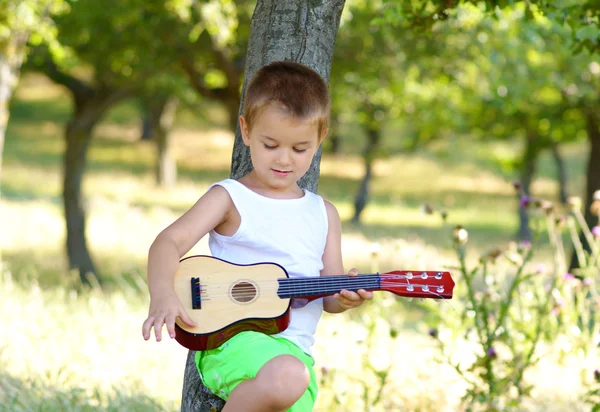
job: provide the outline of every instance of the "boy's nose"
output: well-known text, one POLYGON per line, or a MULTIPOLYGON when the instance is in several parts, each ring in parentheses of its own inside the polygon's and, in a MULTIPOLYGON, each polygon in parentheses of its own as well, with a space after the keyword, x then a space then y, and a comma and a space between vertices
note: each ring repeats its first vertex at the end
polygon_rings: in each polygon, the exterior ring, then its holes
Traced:
POLYGON ((279 163, 283 166, 285 166, 289 164, 290 162, 290 156, 288 152, 289 151, 284 150, 281 154, 278 160, 279 163))

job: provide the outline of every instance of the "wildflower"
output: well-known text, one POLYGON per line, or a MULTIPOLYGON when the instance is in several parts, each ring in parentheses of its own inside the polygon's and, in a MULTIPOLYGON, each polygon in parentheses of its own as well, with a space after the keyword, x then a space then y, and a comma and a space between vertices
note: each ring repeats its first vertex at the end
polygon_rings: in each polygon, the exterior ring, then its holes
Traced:
POLYGON ((593 279, 589 278, 585 278, 583 281, 583 284, 586 286, 592 286, 594 282, 593 279))
POLYGON ((522 188, 522 185, 520 181, 516 180, 512 182, 512 184, 514 188, 517 192, 520 192, 522 188))
POLYGON ((438 330, 435 328, 431 328, 428 333, 430 337, 435 338, 439 337, 438 336, 438 330))
POLYGON ((445 210, 441 210, 440 213, 440 215, 442 219, 445 222, 446 221, 448 216, 448 212, 445 210))
POLYGON ((434 210, 429 204, 424 204, 421 206, 421 210, 424 214, 429 215, 433 214, 434 210))
POLYGON ((581 208, 582 202, 580 197, 572 196, 574 197, 569 197, 567 200, 567 206, 568 204, 570 210, 573 211, 580 210, 581 208))
POLYGON ((594 226, 592 229, 592 233, 594 236, 595 237, 600 237, 600 226, 594 226))
POLYGON ((468 239, 468 233, 461 225, 457 225, 454 230, 453 232, 453 236, 454 242, 458 245, 464 245, 467 243, 468 239))
POLYGON ((563 279, 568 281, 576 279, 574 275, 570 273, 566 273, 563 277, 563 279))
POLYGON ((557 229, 561 229, 564 225, 566 220, 565 216, 559 216, 555 218, 555 224, 557 229))
POLYGON ((487 351, 487 356, 493 359, 497 357, 497 353, 495 349, 492 347, 490 347, 487 351))
POLYGON ((594 379, 597 381, 595 382, 600 382, 600 371, 597 369, 595 369, 593 375, 594 373, 594 379))
POLYGON ((555 210, 554 206, 552 202, 547 200, 542 200, 541 203, 541 207, 543 210, 547 215, 551 215, 553 214, 555 210))
POLYGON ((519 242, 519 244, 517 250, 517 252, 522 254, 526 252, 530 249, 532 245, 530 241, 526 240, 519 242))
POLYGON ((531 198, 528 196, 522 196, 520 199, 520 207, 525 209, 529 207, 531 203, 531 198))
POLYGON ((552 315, 557 316, 559 315, 560 311, 560 307, 556 306, 551 309, 551 311, 552 315))
POLYGON ((326 365, 322 366, 321 371, 322 375, 325 376, 329 373, 329 369, 326 365))
POLYGON ((542 264, 538 264, 536 267, 535 272, 537 274, 543 274, 546 270, 546 265, 542 264))
POLYGON ((489 256, 492 261, 494 261, 499 257, 502 255, 502 250, 498 249, 500 248, 496 248, 489 252, 489 256))
POLYGON ((595 200, 591 203, 590 208, 590 212, 595 215, 599 215, 598 214, 600 211, 600 200, 595 200))

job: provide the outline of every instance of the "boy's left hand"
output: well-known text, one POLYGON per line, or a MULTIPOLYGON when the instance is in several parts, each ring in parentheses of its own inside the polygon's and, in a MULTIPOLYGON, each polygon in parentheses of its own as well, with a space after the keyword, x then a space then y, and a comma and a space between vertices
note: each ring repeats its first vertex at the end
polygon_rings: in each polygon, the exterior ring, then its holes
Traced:
MULTIPOLYGON (((345 289, 340 291, 341 292, 333 295, 333 296, 345 310, 358 307, 367 300, 371 300, 373 297, 373 292, 360 289, 356 292, 350 291, 345 289)), ((348 272, 348 276, 358 276, 358 269, 353 268, 348 272)))

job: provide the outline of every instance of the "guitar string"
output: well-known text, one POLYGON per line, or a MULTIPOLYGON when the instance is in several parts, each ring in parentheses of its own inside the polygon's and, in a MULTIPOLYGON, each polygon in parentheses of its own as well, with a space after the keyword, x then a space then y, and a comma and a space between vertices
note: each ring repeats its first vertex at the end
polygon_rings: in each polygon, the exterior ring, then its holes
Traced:
MULTIPOLYGON (((384 279, 383 280, 371 279, 357 279, 356 281, 348 280, 339 281, 321 280, 325 278, 316 278, 311 281, 303 279, 301 283, 305 283, 296 285, 292 284, 281 284, 273 281, 249 283, 248 284, 238 283, 237 290, 248 290, 250 291, 258 289, 263 290, 272 290, 276 289, 285 292, 321 289, 325 289, 336 286, 342 289, 352 288, 357 289, 368 287, 372 288, 382 286, 405 285, 423 286, 418 282, 413 282, 401 283, 384 279)), ((234 282, 222 283, 200 284, 202 293, 208 288, 213 288, 216 286, 227 286, 227 290, 234 282)), ((440 284, 427 284, 427 286, 445 286, 440 284)), ((424 279, 415 279, 419 281, 424 279)))
MULTIPOLYGON (((308 282, 314 281, 326 284, 331 282, 348 281, 355 281, 359 279, 366 281, 377 281, 392 280, 390 279, 399 280, 412 279, 419 280, 419 279, 435 278, 435 275, 430 274, 425 278, 424 278, 419 274, 408 277, 405 275, 393 275, 371 274, 360 274, 356 276, 339 275, 307 277, 287 278, 279 278, 275 280, 270 280, 262 281, 262 283, 270 283, 277 282, 281 284, 307 281, 308 282)), ((245 279, 241 278, 236 281, 261 284, 261 282, 253 281, 250 279, 245 279)), ((234 282, 215 282, 210 285, 230 285, 234 282)), ((443 279, 435 279, 437 280, 444 280, 443 279)))
MULTIPOLYGON (((318 295, 320 291, 327 294, 334 294, 346 288, 342 288, 333 292, 325 288, 315 291, 315 288, 303 288, 305 287, 287 289, 262 287, 260 291, 270 291, 277 290, 278 294, 297 293, 313 292, 318 295)), ((407 287, 412 286, 416 289, 420 287, 422 289, 424 286, 435 289, 444 285, 430 284, 401 283, 393 282, 381 282, 376 289, 383 287, 407 287)), ((256 295, 256 288, 241 287, 236 290, 236 296, 241 297, 252 297, 256 295)), ((203 289, 200 296, 204 299, 207 299, 211 297, 228 297, 232 294, 230 292, 222 293, 209 293, 211 290, 203 289)), ((358 285, 352 285, 352 290, 365 289, 372 289, 374 285, 372 284, 360 284, 358 285)), ((223 292, 223 290, 218 290, 218 292, 223 292)), ((418 290, 414 290, 414 292, 419 292, 418 290)), ((338 285, 329 285, 332 286, 340 286, 338 285)))
MULTIPOLYGON (((449 305, 452 310, 456 309, 451 305, 449 301, 450 299, 445 297, 442 295, 431 290, 425 291, 419 291, 422 293, 426 293, 428 294, 437 296, 440 300, 444 301, 449 305)), ((225 298, 230 298, 229 294, 224 294, 222 295, 212 295, 216 298, 222 299, 225 298)), ((251 296, 235 295, 239 298, 248 297, 251 297, 250 298, 255 296, 255 294, 249 295, 251 296)), ((214 300, 210 297, 206 298, 204 297, 203 296, 202 301, 209 301, 214 300)), ((414 297, 406 296, 402 296, 404 297, 412 299, 414 297)), ((408 286, 411 284, 404 284, 401 286, 408 286)), ((422 297, 415 297, 418 298, 424 298, 422 297)), ((415 292, 417 292, 416 289, 415 292)), ((430 286, 432 285, 427 285, 430 286)))

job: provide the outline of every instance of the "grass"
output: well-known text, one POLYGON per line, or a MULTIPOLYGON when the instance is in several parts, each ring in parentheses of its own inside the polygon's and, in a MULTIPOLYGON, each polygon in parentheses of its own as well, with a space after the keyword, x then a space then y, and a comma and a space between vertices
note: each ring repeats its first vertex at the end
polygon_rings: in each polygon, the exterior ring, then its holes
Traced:
MULTIPOLYGON (((0 307, 8 316, 0 342, 0 398, 1 410, 178 410, 186 352, 174 342, 150 343, 142 341, 140 329, 148 307, 145 282, 145 255, 156 234, 197 200, 211 182, 228 177, 232 135, 223 128, 227 118, 212 105, 206 109, 210 116, 198 119, 185 107, 173 135, 179 170, 178 184, 169 191, 155 186, 153 179, 154 150, 152 143, 139 141, 139 118, 135 104, 127 101, 111 111, 96 131, 90 149, 84 183, 89 248, 108 286, 85 291, 65 266, 61 188, 62 130, 71 106, 63 91, 34 76, 25 77, 11 105, 11 116, 4 150, 0 206, 0 245, 4 266, 0 271, 0 307)), ((349 223, 363 168, 358 152, 362 136, 350 128, 341 155, 323 155, 319 192, 338 206, 343 220, 345 266, 365 271, 404 268, 437 268, 452 263, 449 231, 437 218, 421 213, 423 202, 449 211, 450 225, 461 224, 468 228, 473 258, 512 239, 517 229, 516 200, 511 184, 514 176, 502 166, 516 155, 514 142, 487 144, 472 141, 440 142, 426 151, 391 156, 376 161, 371 200, 360 227, 349 223)), ((315 349, 322 386, 318 410, 366 410, 364 388, 378 386, 365 364, 382 368, 395 363, 383 400, 369 410, 456 410, 458 395, 464 388, 448 368, 433 361, 433 347, 426 334, 434 303, 408 302, 382 293, 372 306, 340 317, 325 316, 319 328, 315 349), (400 331, 396 339, 390 337, 390 327, 400 331), (365 338, 372 327, 377 338, 365 338)), ((577 410, 575 377, 562 366, 549 362, 541 365, 532 376, 543 388, 526 410, 577 410)), ((582 192, 585 150, 576 144, 564 148, 571 194, 582 192)), ((551 157, 543 156, 533 191, 538 195, 556 200, 557 190, 551 157)), ((205 238, 190 253, 207 252, 205 238)), ((390 132, 386 145, 393 146, 394 133, 390 132)))

